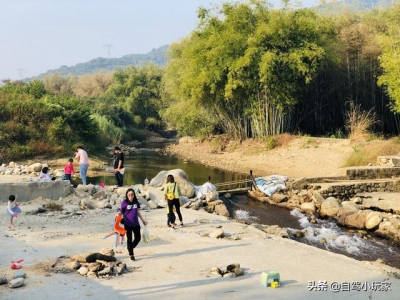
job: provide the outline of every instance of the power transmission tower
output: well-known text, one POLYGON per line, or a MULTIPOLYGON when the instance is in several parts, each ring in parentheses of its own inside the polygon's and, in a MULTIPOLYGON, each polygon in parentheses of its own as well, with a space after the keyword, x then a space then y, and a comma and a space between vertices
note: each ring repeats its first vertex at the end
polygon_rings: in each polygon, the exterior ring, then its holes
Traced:
POLYGON ((19 75, 20 79, 23 79, 23 71, 27 71, 27 70, 20 68, 16 70, 20 71, 19 72, 19 75))
POLYGON ((110 44, 106 44, 102 46, 107 47, 107 53, 109 59, 111 57, 111 53, 110 49, 115 46, 112 45, 110 44))

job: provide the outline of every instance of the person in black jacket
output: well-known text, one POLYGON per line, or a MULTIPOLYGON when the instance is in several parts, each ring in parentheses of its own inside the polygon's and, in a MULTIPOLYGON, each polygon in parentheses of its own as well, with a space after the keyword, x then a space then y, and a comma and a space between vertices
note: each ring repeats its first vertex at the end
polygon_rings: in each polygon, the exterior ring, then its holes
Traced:
POLYGON ((121 147, 115 146, 114 149, 115 156, 114 163, 114 171, 118 186, 121 187, 123 186, 123 182, 124 166, 124 155, 120 148, 121 147))

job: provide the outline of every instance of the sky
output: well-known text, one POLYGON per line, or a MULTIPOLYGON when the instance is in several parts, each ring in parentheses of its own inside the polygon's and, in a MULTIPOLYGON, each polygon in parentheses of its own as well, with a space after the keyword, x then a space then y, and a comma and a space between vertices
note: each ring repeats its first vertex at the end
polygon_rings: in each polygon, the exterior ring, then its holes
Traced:
MULTIPOLYGON (((222 0, 0 0, 0 80, 6 79, 17 80, 38 75, 52 69, 56 69, 63 65, 70 66, 99 57, 119 57, 129 54, 145 54, 155 48, 178 41, 197 27, 197 10, 200 6, 208 8, 214 5, 220 5, 225 2, 246 2, 248 1, 222 0)), ((271 2, 279 3, 279 0, 272 0, 271 2)))

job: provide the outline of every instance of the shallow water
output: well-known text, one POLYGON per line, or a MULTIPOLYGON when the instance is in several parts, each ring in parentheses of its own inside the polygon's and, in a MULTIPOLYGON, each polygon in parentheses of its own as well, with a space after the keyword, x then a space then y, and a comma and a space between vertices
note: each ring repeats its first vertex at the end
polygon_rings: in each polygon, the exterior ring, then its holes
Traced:
POLYGON ((229 209, 233 213, 238 210, 245 211, 249 213, 248 223, 257 223, 267 225, 275 225, 288 228, 291 233, 291 239, 322 249, 341 254, 359 260, 374 261, 378 259, 382 259, 390 266, 395 267, 400 269, 400 247, 389 240, 376 237, 372 237, 365 239, 358 236, 356 231, 338 226, 335 222, 327 220, 318 219, 316 224, 310 223, 305 215, 296 210, 291 210, 260 202, 244 196, 234 196, 232 200, 228 200, 229 209), (292 234, 299 230, 305 232, 304 238, 297 238, 292 234))

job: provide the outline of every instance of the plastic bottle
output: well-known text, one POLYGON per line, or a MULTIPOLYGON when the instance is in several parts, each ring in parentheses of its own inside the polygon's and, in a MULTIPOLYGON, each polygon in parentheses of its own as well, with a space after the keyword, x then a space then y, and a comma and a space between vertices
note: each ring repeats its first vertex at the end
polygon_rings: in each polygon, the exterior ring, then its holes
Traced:
POLYGON ((149 180, 146 178, 144 181, 144 185, 148 185, 149 184, 149 180))
POLYGON ((31 176, 30 178, 30 182, 33 182, 33 178, 31 176))

